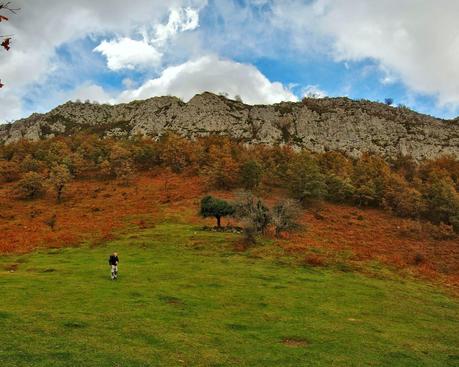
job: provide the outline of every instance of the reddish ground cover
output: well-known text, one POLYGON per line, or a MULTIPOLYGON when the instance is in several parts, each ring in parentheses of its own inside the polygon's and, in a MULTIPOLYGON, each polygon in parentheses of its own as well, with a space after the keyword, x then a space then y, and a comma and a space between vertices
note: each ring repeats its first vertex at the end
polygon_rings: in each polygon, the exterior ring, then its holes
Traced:
MULTIPOLYGON (((204 221, 197 216, 200 199, 206 188, 200 178, 158 172, 137 177, 131 186, 123 187, 112 181, 85 180, 72 182, 66 191, 64 202, 56 204, 51 194, 41 199, 30 201, 18 201, 11 197, 12 185, 1 185, 0 190, 0 253, 27 252, 38 247, 55 247, 72 246, 87 240, 95 244, 111 238, 119 231, 147 227, 162 219, 169 218, 177 221, 212 224, 211 219, 204 221), (56 219, 54 228, 50 227, 54 214, 56 219)), ((348 263, 362 269, 371 261, 377 261, 414 274, 434 279, 454 288, 459 288, 459 239, 455 238, 438 240, 432 237, 432 228, 423 226, 411 220, 403 220, 380 210, 364 209, 347 206, 324 204, 320 210, 305 211, 302 221, 307 229, 291 234, 276 242, 287 254, 296 256, 313 265, 348 263)), ((234 197, 230 192, 214 193, 226 199, 234 197)), ((271 204, 276 196, 271 193, 267 201, 271 204)), ((438 238, 443 234, 438 233, 434 236, 438 238)))

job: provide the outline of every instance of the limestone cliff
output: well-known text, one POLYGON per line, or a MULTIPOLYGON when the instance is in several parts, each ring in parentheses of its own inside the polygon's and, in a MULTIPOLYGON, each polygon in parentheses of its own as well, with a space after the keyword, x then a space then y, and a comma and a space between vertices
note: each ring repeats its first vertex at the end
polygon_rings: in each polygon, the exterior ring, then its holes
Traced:
POLYGON ((375 152, 385 156, 394 156, 400 153, 419 159, 449 154, 459 157, 459 120, 443 120, 420 114, 406 108, 392 107, 370 101, 356 101, 344 98, 307 99, 297 103, 287 102, 271 105, 248 105, 209 93, 195 95, 187 104, 174 97, 159 97, 112 106, 87 103, 66 103, 45 114, 35 114, 11 124, 0 125, 0 143, 8 143, 23 139, 37 140, 62 135, 70 135, 84 130, 104 136, 129 137, 140 135, 156 138, 167 131, 174 131, 189 138, 214 134, 227 135, 248 143, 288 144, 316 151, 338 150, 354 156, 366 152, 375 152))

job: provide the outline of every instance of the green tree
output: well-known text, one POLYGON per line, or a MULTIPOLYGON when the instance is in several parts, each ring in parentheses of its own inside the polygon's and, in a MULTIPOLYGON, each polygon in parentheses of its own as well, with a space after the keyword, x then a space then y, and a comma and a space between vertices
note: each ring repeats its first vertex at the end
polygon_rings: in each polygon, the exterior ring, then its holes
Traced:
POLYGON ((355 192, 355 189, 349 179, 338 176, 334 174, 330 174, 325 177, 326 188, 327 186, 326 195, 326 199, 334 202, 341 203, 349 201, 353 196, 355 192))
POLYGON ((287 184, 292 197, 298 200, 302 205, 307 205, 316 200, 321 200, 326 193, 326 188, 324 176, 321 174, 317 163, 310 154, 303 152, 293 159, 288 168, 287 177, 288 181, 287 184))
POLYGON ((233 215, 235 211, 233 206, 229 203, 223 200, 215 198, 209 195, 205 197, 201 200, 200 215, 205 218, 210 217, 215 217, 217 221, 217 226, 221 228, 221 218, 228 216, 233 215))
POLYGON ((453 181, 447 177, 442 177, 434 175, 429 181, 424 193, 424 197, 427 203, 427 215, 432 222, 437 223, 450 223, 456 219, 459 215, 459 195, 455 190, 453 181))
POLYGON ((250 160, 243 163, 240 170, 240 175, 242 183, 245 189, 252 190, 259 186, 262 176, 262 168, 258 162, 254 160, 250 160))

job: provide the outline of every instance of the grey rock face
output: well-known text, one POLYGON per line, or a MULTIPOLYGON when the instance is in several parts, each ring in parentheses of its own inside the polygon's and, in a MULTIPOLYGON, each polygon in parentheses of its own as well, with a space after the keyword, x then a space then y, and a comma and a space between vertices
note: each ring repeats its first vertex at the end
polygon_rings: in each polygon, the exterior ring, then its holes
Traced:
POLYGON ((297 103, 285 102, 272 105, 248 105, 209 93, 195 95, 187 104, 174 97, 159 97, 114 106, 68 102, 45 114, 35 114, 12 124, 0 125, 0 143, 9 143, 24 139, 33 141, 62 135, 66 136, 85 131, 108 137, 128 137, 141 136, 157 138, 169 130, 190 138, 214 134, 230 136, 246 143, 289 144, 319 152, 330 150, 338 150, 355 157, 365 152, 374 152, 390 158, 399 154, 410 155, 415 159, 432 158, 447 154, 459 157, 459 119, 443 120, 420 114, 405 108, 396 108, 369 101, 355 101, 344 98, 306 99, 297 103))

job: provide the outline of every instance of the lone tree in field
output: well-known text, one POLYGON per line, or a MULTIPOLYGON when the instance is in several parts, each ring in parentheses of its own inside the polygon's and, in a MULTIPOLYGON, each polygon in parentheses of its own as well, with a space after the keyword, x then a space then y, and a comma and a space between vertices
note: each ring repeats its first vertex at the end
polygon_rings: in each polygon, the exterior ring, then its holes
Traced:
MULTIPOLYGON (((0 23, 3 22, 9 21, 9 19, 5 14, 9 13, 13 14, 17 14, 15 13, 20 9, 17 9, 13 8, 10 2, 0 2, 0 23)), ((9 51, 10 49, 10 43, 12 38, 11 35, 4 35, 0 34, 0 45, 4 50, 9 51)), ((0 87, 1 89, 4 85, 0 78, 0 87)))
POLYGON ((56 164, 58 165, 53 166, 51 170, 49 179, 51 184, 54 188, 56 193, 56 198, 57 204, 61 202, 63 192, 65 187, 70 180, 71 176, 67 166, 60 164, 56 164))
POLYGON ((233 206, 229 203, 223 200, 218 199, 213 197, 209 195, 209 196, 204 197, 201 201, 200 215, 205 218, 208 217, 215 217, 217 221, 217 226, 221 228, 221 218, 226 216, 233 215, 235 211, 233 206))

